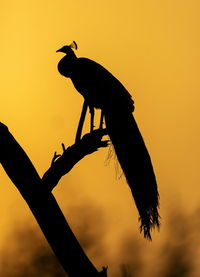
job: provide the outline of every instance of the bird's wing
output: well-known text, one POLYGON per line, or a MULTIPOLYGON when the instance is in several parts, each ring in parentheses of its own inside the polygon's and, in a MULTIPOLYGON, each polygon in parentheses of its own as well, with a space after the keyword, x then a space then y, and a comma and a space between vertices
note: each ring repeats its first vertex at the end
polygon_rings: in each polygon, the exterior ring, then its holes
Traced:
POLYGON ((114 104, 116 106, 125 107, 129 110, 133 111, 133 101, 130 94, 117 78, 116 78, 107 70, 99 64, 89 59, 85 58, 78 58, 77 65, 74 71, 72 78, 74 85, 79 92, 83 95, 85 99, 89 98, 89 101, 99 108, 104 108, 109 107, 114 104))

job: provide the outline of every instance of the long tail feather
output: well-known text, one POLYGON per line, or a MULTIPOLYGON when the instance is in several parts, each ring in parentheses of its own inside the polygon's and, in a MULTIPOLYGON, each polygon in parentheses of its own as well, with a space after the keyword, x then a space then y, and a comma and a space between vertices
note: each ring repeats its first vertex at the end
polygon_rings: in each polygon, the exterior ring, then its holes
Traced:
POLYGON ((159 215, 158 211, 159 201, 159 197, 156 180, 151 160, 143 139, 131 111, 122 112, 116 109, 111 109, 105 113, 106 128, 112 142, 119 162, 129 185, 137 207, 139 214, 140 226, 140 230, 145 235, 143 236, 151 240, 151 230, 158 226, 159 229, 159 215))

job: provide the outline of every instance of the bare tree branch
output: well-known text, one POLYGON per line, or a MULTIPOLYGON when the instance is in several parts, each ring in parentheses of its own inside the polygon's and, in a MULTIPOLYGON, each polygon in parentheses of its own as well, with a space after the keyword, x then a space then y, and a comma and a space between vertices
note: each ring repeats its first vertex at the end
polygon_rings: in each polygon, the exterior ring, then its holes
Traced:
POLYGON ((91 133, 84 135, 82 139, 78 142, 71 146, 66 149, 65 149, 63 144, 62 143, 63 150, 64 150, 62 155, 58 155, 57 156, 56 151, 52 160, 51 166, 45 173, 42 178, 43 184, 48 190, 52 190, 57 184, 63 175, 67 174, 73 167, 74 165, 80 161, 83 157, 96 151, 101 147, 107 147, 109 141, 107 140, 102 141, 102 137, 107 134, 106 133, 106 129, 99 129, 95 130, 91 133))
POLYGON ((81 276, 92 277, 96 277, 105 272, 105 270, 99 273, 84 252, 69 226, 53 195, 48 188, 54 187, 60 178, 65 174, 84 156, 97 150, 98 147, 103 147, 108 144, 105 142, 100 142, 104 131, 102 131, 101 137, 98 133, 99 139, 96 138, 96 144, 94 143, 95 139, 91 136, 83 138, 79 143, 74 145, 66 150, 61 157, 54 161, 52 165, 41 180, 37 172, 29 158, 4 124, 0 123, 0 161, 4 169, 9 177, 15 185, 28 205, 39 225, 43 233, 67 274, 71 277, 77 277, 81 276), (51 177, 53 178, 53 182, 51 182, 51 177), (92 144, 89 143, 90 139, 92 144))

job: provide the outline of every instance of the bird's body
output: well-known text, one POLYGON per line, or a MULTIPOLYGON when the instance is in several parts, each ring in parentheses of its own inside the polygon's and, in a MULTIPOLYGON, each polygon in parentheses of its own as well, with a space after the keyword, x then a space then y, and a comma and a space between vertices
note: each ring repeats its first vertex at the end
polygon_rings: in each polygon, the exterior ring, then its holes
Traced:
POLYGON ((109 109, 113 106, 113 101, 115 102, 115 106, 118 105, 121 107, 124 105, 127 108, 132 112, 134 108, 133 105, 134 102, 131 98, 131 96, 122 84, 107 70, 99 64, 91 60, 86 58, 82 58, 68 59, 67 55, 58 63, 58 70, 63 76, 68 77, 72 80, 74 86, 77 90, 88 102, 88 104, 96 108, 100 108, 102 110, 109 109), (70 66, 70 72, 68 71, 66 75, 65 69, 70 66), (115 88, 115 90, 112 89, 115 88))
POLYGON ((155 226, 159 227, 159 215, 157 210, 158 204, 158 198, 157 185, 151 160, 138 127, 132 114, 134 110, 134 102, 125 87, 111 73, 98 63, 86 58, 77 58, 70 46, 65 46, 58 51, 67 53, 61 60, 58 65, 58 70, 62 75, 71 79, 76 89, 84 98, 90 108, 94 108, 101 109, 105 118, 106 128, 115 150, 116 155, 132 192, 140 216, 141 226, 141 231, 144 231, 144 237, 151 238, 150 232, 155 226))

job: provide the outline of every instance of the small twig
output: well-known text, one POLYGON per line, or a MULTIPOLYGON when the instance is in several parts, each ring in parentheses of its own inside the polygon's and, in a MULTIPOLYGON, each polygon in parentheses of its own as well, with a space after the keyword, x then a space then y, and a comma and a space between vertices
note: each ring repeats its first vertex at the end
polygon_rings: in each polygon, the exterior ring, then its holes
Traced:
POLYGON ((60 144, 62 145, 63 153, 64 153, 66 149, 64 143, 60 144))
POLYGON ((102 270, 103 271, 99 272, 100 277, 107 277, 107 272, 108 266, 104 267, 103 265, 102 270))
POLYGON ((55 152, 51 162, 51 167, 57 159, 58 158, 62 155, 58 154, 56 153, 58 152, 55 152))

